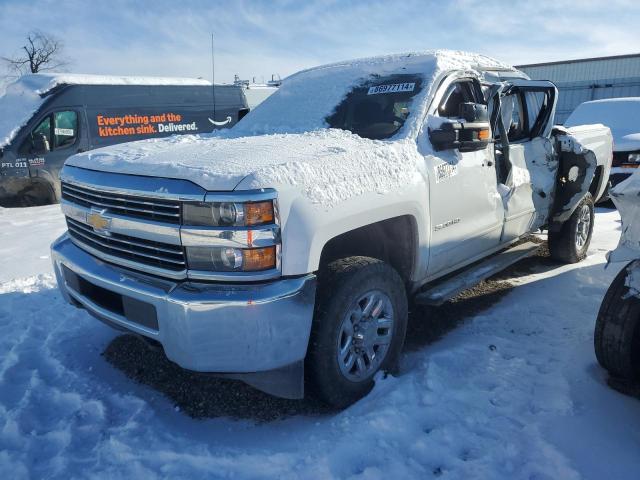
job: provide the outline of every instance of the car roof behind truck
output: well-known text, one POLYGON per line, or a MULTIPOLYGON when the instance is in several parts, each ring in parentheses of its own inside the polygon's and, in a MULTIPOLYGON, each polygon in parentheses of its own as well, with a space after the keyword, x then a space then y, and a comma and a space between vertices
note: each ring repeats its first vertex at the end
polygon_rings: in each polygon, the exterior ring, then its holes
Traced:
MULTIPOLYGON (((144 91, 149 92, 149 87, 158 86, 156 93, 169 87, 188 87, 201 86, 203 101, 211 102, 212 96, 210 92, 211 85, 209 81, 201 79, 161 77, 113 76, 56 73, 45 73, 25 75, 8 85, 5 92, 0 98, 0 148, 10 143, 19 131, 42 106, 60 92, 66 92, 72 96, 76 86, 95 90, 96 96, 102 98, 101 103, 114 102, 119 106, 123 100, 117 100, 122 94, 121 88, 127 88, 133 94, 144 91), (114 92, 113 97, 108 99, 103 96, 108 94, 110 90, 114 92)), ((238 87, 216 85, 216 100, 219 100, 220 91, 234 89, 239 91, 238 87)), ((165 97, 165 102, 169 102, 170 95, 165 97)), ((150 97, 146 103, 150 105, 152 100, 150 97)), ((164 96, 169 92, 164 91, 164 96)), ((78 95, 83 94, 78 91, 78 95)))

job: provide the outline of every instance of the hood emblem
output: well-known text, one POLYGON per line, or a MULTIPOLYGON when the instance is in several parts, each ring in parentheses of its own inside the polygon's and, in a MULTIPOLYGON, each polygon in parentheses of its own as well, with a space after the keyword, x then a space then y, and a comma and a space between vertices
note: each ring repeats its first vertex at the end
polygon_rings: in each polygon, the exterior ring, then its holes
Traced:
POLYGON ((108 234, 108 230, 110 229, 111 225, 111 218, 106 216, 105 215, 106 210, 91 209, 90 213, 87 213, 86 220, 87 224, 93 227, 94 231, 98 233, 108 234))

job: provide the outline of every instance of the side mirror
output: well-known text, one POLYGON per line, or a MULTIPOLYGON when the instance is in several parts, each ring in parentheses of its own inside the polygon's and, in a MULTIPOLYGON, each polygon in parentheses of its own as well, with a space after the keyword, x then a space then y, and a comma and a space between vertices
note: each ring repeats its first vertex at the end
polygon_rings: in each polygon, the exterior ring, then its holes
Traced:
POLYGON ((463 103, 460 107, 460 119, 445 119, 437 128, 429 129, 429 137, 435 151, 458 149, 461 152, 471 152, 485 149, 491 141, 491 135, 490 126, 488 118, 488 111, 486 105, 471 103, 463 103))
POLYGON ((38 154, 42 154, 50 152, 50 146, 48 140, 44 134, 39 134, 34 137, 32 142, 33 148, 33 153, 38 154))

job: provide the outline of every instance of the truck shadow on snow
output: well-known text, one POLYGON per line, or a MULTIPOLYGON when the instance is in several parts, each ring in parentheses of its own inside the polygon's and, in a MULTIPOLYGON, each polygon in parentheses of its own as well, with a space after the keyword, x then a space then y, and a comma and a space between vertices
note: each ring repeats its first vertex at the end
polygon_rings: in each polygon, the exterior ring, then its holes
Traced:
MULTIPOLYGON (((318 416, 332 413, 331 409, 313 399, 291 400, 272 397, 236 380, 217 378, 210 375, 183 370, 167 359, 161 348, 150 348, 146 342, 133 335, 122 335, 117 337, 108 345, 103 354, 107 361, 130 378, 163 393, 181 411, 194 418, 228 417, 252 420, 258 422, 267 422, 296 415, 318 416)), ((515 287, 505 280, 556 268, 558 264, 549 258, 547 249, 543 247, 536 255, 522 261, 505 271, 467 291, 439 307, 427 307, 413 306, 410 311, 408 332, 405 347, 406 352, 415 351, 437 340, 469 319, 496 303, 515 287)))

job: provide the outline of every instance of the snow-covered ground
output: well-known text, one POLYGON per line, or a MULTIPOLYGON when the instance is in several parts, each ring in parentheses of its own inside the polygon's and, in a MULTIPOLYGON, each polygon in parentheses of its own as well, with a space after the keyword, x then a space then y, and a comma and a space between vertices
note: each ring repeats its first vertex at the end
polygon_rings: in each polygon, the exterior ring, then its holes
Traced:
POLYGON ((380 380, 370 395, 344 412, 321 416, 298 416, 263 424, 224 418, 197 421, 186 416, 155 390, 132 382, 99 355, 117 334, 82 312, 66 305, 55 288, 48 257, 48 245, 65 227, 56 207, 0 210, 0 478, 322 478, 403 479, 407 478, 568 479, 636 479, 640 474, 640 402, 609 389, 593 355, 592 332, 600 301, 621 264, 604 267, 604 254, 617 245, 620 227, 617 211, 599 210, 589 259, 578 265, 553 268, 541 265, 537 272, 516 278, 519 285, 500 301, 433 344, 404 355, 402 376, 380 380))

